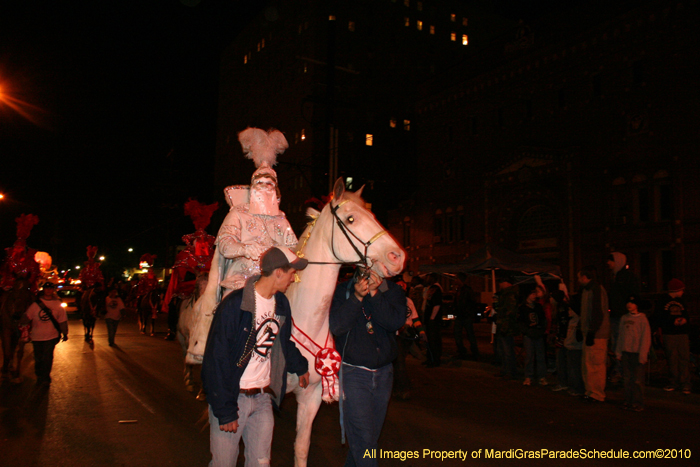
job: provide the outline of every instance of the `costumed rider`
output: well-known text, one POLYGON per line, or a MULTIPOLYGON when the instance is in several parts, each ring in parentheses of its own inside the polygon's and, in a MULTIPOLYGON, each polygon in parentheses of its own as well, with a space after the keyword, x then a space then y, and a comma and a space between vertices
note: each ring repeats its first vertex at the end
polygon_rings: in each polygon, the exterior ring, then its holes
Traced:
POLYGON ((299 242, 284 213, 279 208, 281 196, 276 173, 272 168, 278 155, 287 150, 288 144, 281 131, 272 129, 267 132, 257 128, 247 128, 238 135, 245 156, 254 161, 257 169, 252 176, 250 186, 230 186, 225 189, 227 202, 231 207, 219 230, 207 287, 196 311, 199 317, 194 332, 187 358, 189 363, 197 363, 203 354, 214 310, 224 296, 243 287, 249 278, 260 274, 260 256, 271 247, 286 247, 293 250, 299 242))
POLYGON ((105 297, 103 293, 102 286, 104 283, 104 278, 100 268, 100 264, 94 259, 96 255, 98 247, 94 246, 88 246, 87 251, 88 261, 86 261, 79 275, 79 279, 82 286, 83 292, 81 299, 81 307, 82 319, 84 326, 84 337, 86 342, 92 342, 92 338, 98 314, 98 308, 103 308, 105 297))
POLYGON ((16 278, 24 278, 28 280, 33 293, 37 292, 39 278, 41 274, 39 263, 35 260, 36 250, 28 247, 26 241, 31 232, 32 228, 39 223, 39 217, 33 214, 23 214, 15 219, 17 226, 17 239, 12 247, 6 248, 6 260, 2 267, 3 271, 3 279, 2 288, 8 290, 12 287, 16 278))
MULTIPOLYGON (((184 206, 184 213, 192 219, 196 229, 194 233, 185 235, 181 237, 187 246, 176 255, 172 273, 168 288, 163 301, 162 311, 168 314, 168 333, 165 340, 175 340, 179 315, 179 306, 182 301, 192 296, 200 276, 209 272, 213 255, 213 245, 215 241, 215 237, 206 233, 205 228, 209 225, 212 214, 218 209, 218 203, 206 205, 190 198, 184 206)), ((199 295, 195 294, 195 300, 199 295)))

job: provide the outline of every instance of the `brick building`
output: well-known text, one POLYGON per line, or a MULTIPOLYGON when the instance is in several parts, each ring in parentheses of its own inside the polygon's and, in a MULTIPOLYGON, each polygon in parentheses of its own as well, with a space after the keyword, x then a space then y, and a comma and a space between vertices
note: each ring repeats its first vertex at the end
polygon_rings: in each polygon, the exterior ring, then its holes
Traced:
POLYGON ((418 192, 390 213, 390 229, 409 249, 410 270, 418 271, 421 265, 459 262, 486 242, 495 242, 507 248, 561 265, 566 281, 572 285, 577 270, 590 263, 603 272, 609 251, 617 250, 626 254, 631 268, 641 280, 644 293, 660 293, 671 276, 684 279, 690 292, 700 291, 700 194, 698 153, 700 146, 695 125, 699 111, 697 1, 651 1, 600 7, 584 7, 566 11, 520 26, 486 46, 481 54, 463 62, 448 75, 424 85, 416 107, 415 130, 418 164, 422 176, 418 192))

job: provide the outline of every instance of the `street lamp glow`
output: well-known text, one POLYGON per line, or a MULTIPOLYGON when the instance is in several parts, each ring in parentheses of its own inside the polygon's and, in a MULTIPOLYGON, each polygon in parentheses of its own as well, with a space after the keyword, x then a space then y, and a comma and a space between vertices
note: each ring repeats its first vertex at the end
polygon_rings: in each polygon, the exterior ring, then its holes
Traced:
POLYGON ((133 248, 129 248, 128 251, 129 252, 133 252, 133 248))
POLYGON ((81 267, 79 265, 74 267, 76 268, 74 269, 79 270, 81 267))
POLYGON ((4 199, 4 194, 0 193, 0 200, 4 199))
POLYGON ((100 261, 104 261, 105 260, 105 256, 100 256, 99 259, 100 261))

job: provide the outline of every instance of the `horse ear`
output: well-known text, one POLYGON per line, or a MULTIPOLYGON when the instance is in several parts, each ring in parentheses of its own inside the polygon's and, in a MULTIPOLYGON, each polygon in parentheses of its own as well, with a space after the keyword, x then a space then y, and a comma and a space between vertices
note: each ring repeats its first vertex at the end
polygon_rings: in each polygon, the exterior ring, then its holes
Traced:
POLYGON ((365 185, 363 185, 360 189, 355 192, 355 194, 359 197, 363 196, 362 195, 363 190, 365 187, 365 185))
POLYGON ((336 180, 333 191, 335 201, 336 200, 340 200, 342 197, 345 191, 345 184, 343 178, 341 177, 336 180))

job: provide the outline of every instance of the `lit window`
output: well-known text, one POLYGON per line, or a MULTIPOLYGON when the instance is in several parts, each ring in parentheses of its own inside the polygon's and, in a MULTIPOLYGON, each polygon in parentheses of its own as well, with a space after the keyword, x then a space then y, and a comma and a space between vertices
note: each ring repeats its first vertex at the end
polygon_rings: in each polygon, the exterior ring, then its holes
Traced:
POLYGON ((336 19, 335 15, 330 15, 329 17, 329 21, 335 21, 336 19))
POLYGON ((422 2, 417 2, 416 7, 416 8, 418 11, 422 11, 423 10, 423 6, 422 2))
POLYGON ((301 139, 303 142, 306 138, 305 133, 305 129, 302 129, 301 132, 301 139))
POLYGON ((403 122, 405 132, 406 131, 410 131, 410 120, 405 120, 403 122))
POLYGON ((244 64, 247 64, 248 62, 248 58, 247 53, 244 57, 244 64))
POLYGON ((468 19, 467 17, 463 17, 462 20, 462 26, 468 26, 468 19))
POLYGON ((397 123, 396 119, 392 119, 394 118, 390 119, 390 127, 392 128, 396 128, 397 124, 397 123))
POLYGON ((355 22, 353 21, 349 21, 348 25, 348 29, 350 32, 354 32, 355 30, 355 22))
POLYGON ((404 19, 404 23, 406 27, 409 27, 410 25, 410 18, 406 17, 404 19))
POLYGON ((373 135, 371 134, 366 134, 366 140, 365 142, 366 146, 373 146, 373 135))
POLYGON ((455 15, 454 13, 450 15, 450 21, 452 22, 456 22, 456 13, 455 15))
POLYGON ((456 41, 456 38, 457 36, 455 32, 451 32, 451 41, 456 41))
POLYGON ((307 64, 304 64, 303 69, 303 73, 307 73, 308 69, 308 68, 307 64))
POLYGON ((419 31, 423 29, 423 22, 419 20, 419 21, 416 22, 417 28, 419 31))
POLYGON ((266 47, 265 46, 265 39, 263 38, 261 42, 262 48, 266 47))
POLYGON ((466 46, 467 44, 468 46, 468 35, 462 35, 462 44, 466 46))
POLYGON ((430 27, 430 34, 433 35, 435 34, 435 27, 436 26, 432 25, 430 27))
POLYGON ((261 45, 259 42, 257 45, 257 51, 259 52, 261 49, 261 45))

